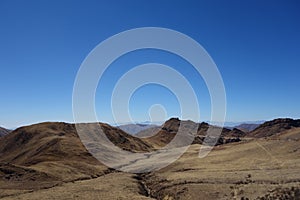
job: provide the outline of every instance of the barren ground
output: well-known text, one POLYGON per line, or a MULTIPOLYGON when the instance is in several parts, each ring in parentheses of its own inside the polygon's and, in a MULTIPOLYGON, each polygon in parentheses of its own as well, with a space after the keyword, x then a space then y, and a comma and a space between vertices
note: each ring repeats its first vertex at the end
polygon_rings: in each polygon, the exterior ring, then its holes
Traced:
MULTIPOLYGON (((68 181, 68 177, 72 177, 72 169, 66 169, 61 171, 61 165, 57 168, 61 172, 54 170, 60 163, 45 163, 41 165, 35 165, 28 167, 40 172, 35 176, 46 176, 48 173, 49 184, 31 180, 31 182, 21 180, 12 182, 1 180, 0 185, 0 199, 99 199, 103 200, 114 199, 160 199, 164 200, 187 199, 205 199, 205 200, 216 199, 299 199, 300 193, 300 128, 290 130, 268 138, 254 139, 246 139, 241 142, 228 144, 215 147, 213 151, 206 157, 201 159, 197 157, 200 145, 196 144, 192 145, 186 153, 178 160, 167 167, 155 172, 144 174, 131 174, 109 170, 105 167, 100 165, 97 170, 97 176, 92 177, 80 176, 80 174, 76 174, 77 180, 68 181), (50 177, 57 177, 57 173, 63 173, 66 181, 57 183, 50 177), (30 184, 41 184, 39 189, 30 184)), ((16 168, 17 171, 28 170, 21 168, 16 168)), ((142 161, 138 161, 142 166, 142 161)), ((76 169, 80 169, 77 165, 76 169)))

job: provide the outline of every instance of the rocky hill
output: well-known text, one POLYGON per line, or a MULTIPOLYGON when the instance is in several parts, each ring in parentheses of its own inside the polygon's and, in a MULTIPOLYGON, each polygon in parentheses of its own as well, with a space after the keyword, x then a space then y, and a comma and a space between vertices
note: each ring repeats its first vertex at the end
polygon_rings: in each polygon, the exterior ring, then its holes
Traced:
POLYGON ((296 120, 288 118, 279 118, 281 119, 277 119, 270 121, 268 121, 259 126, 255 129, 249 133, 249 136, 258 138, 267 137, 278 134, 284 131, 294 128, 300 127, 300 119, 296 120))
POLYGON ((259 126, 261 125, 259 124, 252 124, 245 123, 241 124, 237 126, 233 127, 236 128, 245 132, 249 132, 254 130, 255 129, 259 126))
MULTIPOLYGON (((170 142, 175 136, 178 131, 179 127, 182 132, 190 133, 191 137, 195 137, 193 144, 201 144, 205 138, 208 130, 211 126, 215 130, 221 130, 221 137, 217 144, 221 144, 226 143, 226 138, 238 138, 243 137, 247 134, 241 130, 235 128, 232 130, 226 128, 222 128, 210 125, 204 122, 200 123, 196 123, 188 120, 186 121, 179 120, 178 118, 171 118, 162 125, 161 127, 157 127, 144 130, 135 135, 142 137, 146 137, 144 140, 158 148, 164 146, 170 142)), ((230 141, 239 141, 237 140, 227 140, 230 141)), ((185 138, 181 138, 181 140, 185 140, 185 138)))
POLYGON ((11 132, 11 131, 2 127, 0 127, 0 137, 1 137, 11 132))

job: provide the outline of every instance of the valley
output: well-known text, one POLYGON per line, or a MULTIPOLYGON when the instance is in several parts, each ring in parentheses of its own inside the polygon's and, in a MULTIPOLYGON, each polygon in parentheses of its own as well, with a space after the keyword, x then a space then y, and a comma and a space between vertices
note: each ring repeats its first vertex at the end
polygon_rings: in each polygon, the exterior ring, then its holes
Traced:
MULTIPOLYGON (((277 119, 263 124, 251 132, 243 132, 224 129, 221 137, 228 138, 240 138, 240 141, 219 144, 204 158, 198 158, 201 142, 194 142, 179 159, 167 167, 148 173, 127 173, 107 167, 91 156, 82 144, 76 132, 74 125, 65 123, 44 123, 20 128, 0 139, 0 199, 121 199, 157 199, 162 200, 199 199, 300 199, 300 193, 300 146, 300 129, 298 120, 277 119)), ((169 119, 156 135, 146 138, 135 138, 120 130, 105 124, 101 124, 111 141, 125 150, 132 146, 131 151, 148 152, 163 146, 172 139, 181 121, 177 119, 169 119)), ((197 131, 198 137, 204 137, 205 131, 209 125, 201 123, 197 131)), ((129 170, 143 166, 145 160, 141 159, 135 161, 135 165, 123 166, 129 170)), ((160 162, 162 158, 153 156, 151 161, 160 162)))

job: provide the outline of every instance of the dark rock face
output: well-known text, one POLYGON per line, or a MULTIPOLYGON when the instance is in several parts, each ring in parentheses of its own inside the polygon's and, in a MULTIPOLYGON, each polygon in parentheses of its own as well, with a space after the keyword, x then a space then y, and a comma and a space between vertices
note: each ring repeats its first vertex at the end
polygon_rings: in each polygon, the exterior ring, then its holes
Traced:
POLYGON ((194 141, 193 144, 203 144, 205 140, 206 145, 210 145, 212 146, 216 145, 216 146, 230 143, 239 142, 241 141, 241 139, 237 137, 230 138, 218 137, 220 138, 216 137, 207 136, 205 137, 201 136, 197 136, 194 141))
POLYGON ((230 137, 244 137, 248 134, 247 133, 239 129, 235 128, 234 128, 229 132, 228 132, 227 136, 230 137))
POLYGON ((240 142, 241 140, 241 139, 237 137, 238 138, 231 138, 225 139, 225 140, 224 144, 236 142, 240 142))
POLYGON ((279 125, 284 128, 299 127, 300 127, 300 119, 296 120, 288 118, 278 118, 280 119, 271 120, 273 121, 268 121, 262 124, 260 127, 267 127, 277 125, 279 125))
POLYGON ((263 137, 268 137, 276 134, 289 129, 294 128, 300 127, 300 121, 299 119, 297 120, 286 118, 279 118, 281 119, 277 119, 270 121, 268 121, 264 123, 251 132, 250 132, 249 136, 260 138, 263 137))
POLYGON ((170 119, 164 123, 163 128, 162 126, 162 130, 164 130, 168 132, 177 132, 181 122, 178 118, 172 118, 170 119))
MULTIPOLYGON (((239 137, 245 137, 246 133, 238 129, 234 129, 232 130, 211 125, 205 122, 200 123, 196 123, 192 121, 187 120, 187 121, 181 120, 177 118, 171 118, 163 124, 163 126, 158 130, 156 129, 157 133, 154 135, 146 139, 147 142, 151 144, 155 144, 155 146, 160 147, 164 146, 170 142, 175 136, 180 128, 181 131, 189 134, 193 134, 194 139, 193 144, 202 144, 206 137, 206 143, 209 145, 219 145, 234 142, 240 141, 239 137), (207 136, 210 129, 211 131, 210 136, 207 136), (218 131, 222 132, 219 138, 217 134, 221 133, 218 131)), ((179 140, 184 140, 187 138, 182 138, 179 140)), ((186 145, 188 143, 182 142, 186 145)), ((141 134, 136 134, 139 135, 141 134)))

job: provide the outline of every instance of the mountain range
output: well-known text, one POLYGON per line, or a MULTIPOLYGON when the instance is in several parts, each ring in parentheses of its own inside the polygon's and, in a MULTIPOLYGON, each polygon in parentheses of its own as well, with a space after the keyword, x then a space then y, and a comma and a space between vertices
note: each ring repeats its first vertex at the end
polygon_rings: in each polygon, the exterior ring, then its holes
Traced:
MULTIPOLYGON (((116 127, 117 127, 130 134, 134 135, 144 130, 151 128, 157 128, 163 126, 160 124, 164 124, 164 122, 153 122, 155 123, 148 122, 144 122, 138 123, 130 123, 118 125, 112 125, 116 127)), ((224 125, 226 128, 231 129, 236 128, 244 131, 247 132, 251 131, 258 127, 261 124, 265 122, 266 121, 247 121, 245 122, 225 122, 224 125)), ((208 123, 210 122, 205 122, 208 123)))
MULTIPOLYGON (((198 123, 171 118, 160 127, 151 127, 135 134, 144 138, 134 137, 120 129, 104 123, 81 124, 88 131, 93 130, 93 126, 101 126, 108 138, 116 145, 125 150, 135 152, 148 152, 159 149, 169 143, 175 136, 179 128, 188 132, 196 127, 196 132, 194 142, 184 156, 174 163, 160 171, 143 174, 129 174, 106 167, 91 155, 83 145, 76 131, 75 125, 61 122, 46 122, 18 128, 0 138, 0 198, 7 199, 81 199, 85 198, 100 199, 199 199, 200 194, 202 199, 242 199, 268 198, 268 196, 293 198, 300 197, 300 159, 299 155, 300 147, 300 120, 286 119, 277 119, 263 123, 251 131, 244 131, 237 128, 231 129, 216 127, 204 122, 198 123), (209 126, 221 130, 221 135, 214 149, 205 160, 197 158, 198 149, 202 144, 209 126)), ((183 136, 180 140, 186 140, 183 136)))
POLYGON ((118 128, 119 128, 124 131, 130 134, 134 135, 141 131, 151 128, 158 127, 157 125, 153 124, 146 124, 139 123, 135 124, 126 124, 118 126, 118 128))

